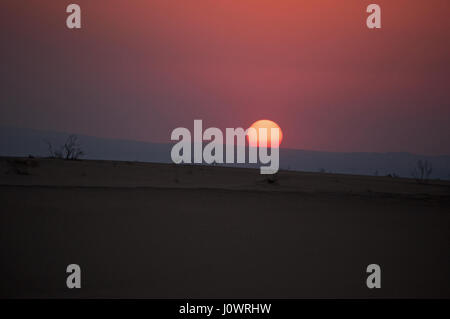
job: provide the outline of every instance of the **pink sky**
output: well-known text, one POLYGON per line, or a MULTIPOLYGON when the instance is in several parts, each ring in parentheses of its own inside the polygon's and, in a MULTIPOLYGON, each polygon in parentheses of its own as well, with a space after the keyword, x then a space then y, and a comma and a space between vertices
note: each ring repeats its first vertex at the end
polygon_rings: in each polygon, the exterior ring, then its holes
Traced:
POLYGON ((226 127, 247 127, 258 119, 267 118, 277 122, 284 131, 283 147, 302 149, 337 151, 404 151, 427 154, 450 154, 450 94, 448 82, 450 67, 450 21, 447 16, 450 8, 449 0, 420 1, 416 0, 376 1, 382 8, 382 30, 369 30, 365 25, 365 7, 373 1, 351 0, 284 1, 244 0, 224 1, 103 0, 55 1, 45 0, 21 1, 6 0, 1 13, 2 23, 2 75, 0 125, 15 126, 70 132, 106 137, 158 142, 168 142, 173 129, 179 126, 192 127, 194 119, 202 119, 205 126, 226 127), (80 4, 83 11, 83 29, 74 31, 65 27, 65 7, 72 2, 80 4))

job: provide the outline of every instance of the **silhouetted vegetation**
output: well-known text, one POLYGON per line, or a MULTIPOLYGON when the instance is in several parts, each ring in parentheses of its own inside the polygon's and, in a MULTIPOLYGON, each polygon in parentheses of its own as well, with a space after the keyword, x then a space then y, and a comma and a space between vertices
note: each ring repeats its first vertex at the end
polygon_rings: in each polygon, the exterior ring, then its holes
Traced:
POLYGON ((12 159, 7 161, 11 168, 11 170, 7 173, 11 172, 18 175, 31 175, 30 170, 31 168, 35 168, 39 166, 39 162, 37 160, 33 159, 12 159))
POLYGON ((432 172, 432 164, 426 160, 422 161, 423 160, 419 160, 416 167, 412 170, 411 175, 416 181, 420 183, 424 183, 427 182, 432 172))
POLYGON ((267 175, 266 180, 267 183, 270 184, 276 184, 278 181, 278 173, 274 173, 276 174, 267 175))
POLYGON ((63 145, 56 149, 55 150, 53 146, 50 142, 46 141, 48 147, 49 157, 52 158, 71 160, 77 160, 85 154, 81 147, 81 146, 76 135, 70 135, 67 139, 63 145))

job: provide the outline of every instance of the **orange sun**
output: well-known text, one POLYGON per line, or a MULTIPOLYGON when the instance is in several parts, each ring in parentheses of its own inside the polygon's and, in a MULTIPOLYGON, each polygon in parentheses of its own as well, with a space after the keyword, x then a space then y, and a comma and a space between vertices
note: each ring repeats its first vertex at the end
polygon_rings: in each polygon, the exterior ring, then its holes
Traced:
POLYGON ((279 129, 279 132, 278 145, 280 145, 283 138, 283 134, 281 129, 278 124, 270 120, 259 120, 255 122, 249 127, 255 129, 257 133, 256 136, 249 135, 248 138, 249 145, 252 147, 260 146, 264 146, 267 145, 267 147, 271 147, 271 128, 275 128, 279 129), (263 128, 267 129, 267 136, 265 139, 263 136, 259 136, 259 128, 263 128))

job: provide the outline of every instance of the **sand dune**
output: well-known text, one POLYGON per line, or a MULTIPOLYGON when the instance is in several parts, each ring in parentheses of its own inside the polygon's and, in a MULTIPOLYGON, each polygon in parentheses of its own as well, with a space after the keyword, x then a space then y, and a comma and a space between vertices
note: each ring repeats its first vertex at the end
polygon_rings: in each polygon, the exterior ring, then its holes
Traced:
POLYGON ((420 184, 411 179, 281 171, 275 178, 267 179, 255 169, 102 161, 67 161, 46 159, 0 158, 1 241, 2 273, 1 297, 70 297, 281 298, 317 297, 334 298, 361 297, 450 297, 450 182, 437 181, 420 184), (76 262, 82 267, 83 285, 78 291, 65 288, 65 266, 76 262), (382 289, 370 290, 365 286, 365 266, 376 262, 382 266, 382 289))
POLYGON ((430 181, 426 183, 419 183, 413 179, 369 176, 287 171, 281 171, 273 178, 268 178, 260 174, 258 169, 195 165, 184 165, 132 162, 110 161, 70 161, 47 159, 5 158, 0 158, 0 183, 4 185, 102 187, 139 187, 215 189, 244 190, 294 192, 342 193, 366 195, 383 194, 389 194, 419 196, 450 196, 450 181, 430 181))

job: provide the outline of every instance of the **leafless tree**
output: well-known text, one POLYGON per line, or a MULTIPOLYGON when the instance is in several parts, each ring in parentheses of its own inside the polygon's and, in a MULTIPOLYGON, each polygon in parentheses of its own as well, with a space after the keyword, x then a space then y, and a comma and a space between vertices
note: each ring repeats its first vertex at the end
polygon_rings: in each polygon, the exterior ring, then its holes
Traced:
POLYGON ((84 151, 83 151, 76 135, 70 135, 62 146, 58 149, 54 149, 50 142, 46 141, 48 147, 48 151, 51 158, 56 158, 70 160, 78 160, 81 156, 85 155, 84 151))
POLYGON ((80 158, 80 157, 84 155, 84 153, 78 141, 78 139, 76 135, 70 135, 63 146, 65 159, 70 160, 76 160, 80 158))
POLYGON ((432 172, 432 164, 426 160, 419 160, 417 163, 417 167, 413 169, 413 170, 411 174, 414 179, 419 182, 422 183, 427 181, 432 172))
POLYGON ((63 158, 63 154, 62 147, 61 147, 58 149, 54 149, 52 143, 46 140, 45 142, 47 145, 49 156, 51 158, 56 158, 61 159, 63 158))

